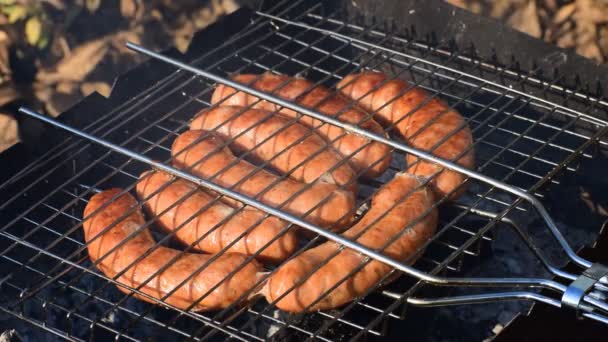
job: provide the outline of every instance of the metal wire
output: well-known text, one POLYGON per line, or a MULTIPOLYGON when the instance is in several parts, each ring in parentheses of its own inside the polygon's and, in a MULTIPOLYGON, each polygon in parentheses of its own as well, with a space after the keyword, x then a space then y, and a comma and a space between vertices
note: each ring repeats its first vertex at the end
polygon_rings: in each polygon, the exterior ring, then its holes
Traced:
MULTIPOLYGON (((106 308, 98 318, 88 318, 79 313, 77 304, 70 308, 60 305, 69 317, 68 321, 82 320, 120 337, 136 340, 131 330, 144 321, 181 335, 205 340, 219 331, 234 339, 263 339, 259 332, 253 334, 258 323, 277 324, 273 337, 288 329, 308 338, 332 340, 327 328, 341 324, 355 331, 353 337, 365 333, 382 334, 374 328, 384 316, 400 317, 392 312, 404 301, 421 306, 441 304, 471 303, 497 299, 500 294, 513 299, 531 299, 559 306, 559 300, 526 291, 467 296, 459 298, 418 298, 410 295, 424 282, 418 282, 406 292, 380 291, 386 297, 395 301, 388 306, 366 302, 367 297, 356 300, 339 311, 312 314, 319 325, 310 328, 301 324, 308 316, 275 317, 272 306, 253 303, 251 307, 231 308, 218 313, 201 315, 178 309, 166 323, 154 319, 154 305, 142 311, 130 309, 127 302, 139 288, 127 288, 133 292, 115 301, 104 300, 109 284, 120 285, 115 279, 100 275, 87 263, 86 248, 77 233, 81 224, 79 204, 86 203, 85 197, 124 176, 125 192, 135 186, 140 170, 150 165, 206 187, 313 231, 425 281, 449 285, 510 286, 545 286, 562 293, 564 285, 542 279, 479 279, 436 276, 462 255, 475 255, 471 248, 513 209, 528 210, 519 204, 528 199, 553 230, 550 218, 538 200, 529 194, 542 196, 539 187, 548 182, 560 183, 552 177, 562 169, 575 171, 567 165, 577 157, 592 158, 587 148, 597 142, 604 145, 605 123, 580 111, 518 91, 450 66, 456 60, 466 60, 472 68, 488 67, 497 75, 514 73, 507 67, 499 67, 455 53, 386 34, 374 27, 362 27, 315 13, 319 8, 292 15, 288 10, 302 3, 296 1, 280 13, 258 13, 250 35, 246 29, 229 40, 239 51, 225 56, 213 65, 199 67, 177 64, 182 68, 246 91, 251 88, 230 83, 226 78, 218 75, 230 72, 247 72, 249 67, 276 72, 296 66, 325 76, 318 82, 339 80, 351 67, 373 69, 387 63, 399 66, 399 72, 392 76, 423 75, 412 84, 430 90, 432 96, 454 100, 450 106, 473 105, 479 110, 466 116, 476 135, 476 147, 488 146, 498 151, 475 170, 464 172, 482 188, 471 194, 474 199, 454 218, 443 221, 437 235, 426 245, 446 250, 444 256, 427 258, 428 269, 421 269, 423 261, 412 268, 359 245, 269 206, 166 165, 171 159, 161 163, 146 155, 157 150, 166 155, 170 150, 167 144, 188 125, 187 121, 175 120, 177 113, 188 104, 210 105, 205 99, 213 89, 213 84, 177 71, 114 112, 120 114, 111 123, 77 129, 63 125, 30 111, 26 113, 115 151, 104 150, 95 162, 75 171, 73 176, 61 181, 54 190, 35 199, 28 209, 18 213, 0 229, 0 238, 12 241, 11 246, 0 253, 2 259, 18 266, 18 270, 36 273, 42 281, 34 288, 10 281, 2 284, 22 292, 21 302, 32 300, 48 301, 51 306, 60 301, 60 295, 47 296, 44 291, 55 284, 81 294, 84 300, 78 303, 104 302, 106 308), (490 202, 498 204, 503 210, 491 217, 486 225, 477 231, 458 226, 466 215, 484 215, 479 206, 490 202), (480 172, 491 166, 501 167, 508 170, 503 182, 515 173, 531 177, 535 181, 524 187, 488 180, 480 172), (99 138, 110 137, 127 122, 133 122, 138 118, 144 118, 139 129, 118 145, 99 138), (144 113, 180 94, 184 94, 184 104, 150 121, 144 113), (114 310, 129 314, 130 320, 118 330, 101 319, 114 310), (186 330, 177 329, 179 318, 201 322, 209 328, 186 330), (91 290, 83 288, 81 277, 93 275, 104 281, 101 287, 91 290), (577 132, 574 127, 580 121, 590 122, 600 127, 590 135, 577 132), (13 258, 19 245, 38 253, 26 261, 13 258), (36 227, 22 235, 16 235, 11 232, 21 221, 36 227), (489 138, 499 133, 514 137, 506 145, 497 145, 489 138), (111 170, 102 177, 94 176, 92 182, 83 180, 88 173, 100 167, 111 170), (374 313, 371 320, 357 323, 355 310, 367 310, 374 313), (557 161, 542 154, 548 147, 561 151, 565 157, 557 161), (509 128, 512 119, 533 123, 524 131, 509 128), (56 265, 50 271, 39 269, 39 262, 45 258, 55 259, 56 265), (66 243, 76 246, 68 258, 54 249, 66 243), (547 173, 523 168, 531 160, 546 166, 547 173), (43 232, 55 237, 52 243, 41 245, 34 238, 43 232), (535 106, 543 110, 538 118, 528 116, 523 110, 529 106, 535 106), (57 229, 60 217, 75 222, 69 230, 57 229), (498 158, 508 153, 520 156, 520 162, 515 164, 498 158), (558 113, 570 118, 568 122, 551 122, 547 119, 558 113), (535 134, 536 126, 554 131, 550 137, 535 134), (488 101, 473 98, 481 92, 498 95, 488 101), (526 150, 517 145, 523 140, 533 142, 536 149, 526 150), (576 139, 577 145, 563 143, 560 138, 565 134, 576 139), (321 53, 322 57, 313 62, 307 60, 306 53, 321 53), (78 182, 86 186, 74 193, 66 190, 78 182), (447 234, 462 233, 462 241, 453 242, 447 234), (332 41, 341 43, 337 49, 328 49, 323 46, 332 41), (63 203, 56 201, 60 193, 72 195, 63 203), (451 90, 459 84, 469 91, 458 93, 451 90), (369 44, 368 36, 382 37, 375 44, 369 44), (403 44, 401 50, 390 47, 394 40, 403 44), (331 68, 322 64, 340 61, 340 66, 331 68), (428 80, 441 80, 441 86, 429 85, 428 80), (38 218, 43 207, 52 214, 38 218), (505 200, 504 191, 515 196, 505 200), (358 51, 355 58, 346 49, 358 51), (269 26, 273 28, 266 33, 262 28, 269 26), (133 149, 138 143, 147 147, 133 149), (442 55, 439 63, 433 58, 442 55), (266 38, 276 39, 266 44, 266 38), (368 62, 356 62, 368 57, 368 62), (190 94, 189 88, 198 89, 190 94), (241 65, 235 70, 231 65, 241 65)), ((80 145, 70 137, 70 141, 52 149, 0 187, 8 188, 25 180, 30 174, 43 173, 41 177, 26 185, 25 191, 32 192, 40 186, 40 181, 58 174, 66 152, 74 159, 92 149, 90 144, 80 145)), ((455 164, 430 158, 428 153, 413 150, 395 141, 358 131, 358 127, 341 124, 345 129, 385 143, 400 150, 460 171, 455 164)), ((515 73, 521 84, 531 82, 542 88, 563 91, 566 96, 581 97, 579 90, 557 89, 554 83, 515 73)), ((319 119, 327 124, 339 124, 309 109, 281 100, 279 104, 319 119)), ((531 242, 524 241, 552 273, 570 280, 577 275, 564 272, 544 261, 531 242)), ((4 311, 65 337, 65 332, 44 325, 1 304, 4 311)), ((16 192, 1 206, 4 210, 22 199, 23 192, 16 192)), ((606 319, 601 314, 584 312, 584 316, 601 321, 606 319)), ((603 303, 587 296, 587 304, 602 307, 603 303)), ((606 104, 600 99, 587 99, 590 106, 606 104)), ((272 95, 254 92, 259 98, 277 100, 272 95)), ((364 183, 373 188, 380 186, 384 180, 364 183)), ((367 292, 377 292, 382 281, 367 292)), ((557 242, 568 244, 556 233, 557 242)), ((314 239, 298 252, 302 251, 319 239, 314 239)), ((185 195, 173 205, 177 205, 190 195, 185 195)), ((158 242, 168 241, 174 232, 158 242)), ((574 259, 584 266, 586 260, 574 259)), ((206 54, 211 55, 222 50, 217 49, 206 54)), ((204 58, 194 63, 204 65, 204 58)), ((361 198, 364 203, 371 194, 361 198)))

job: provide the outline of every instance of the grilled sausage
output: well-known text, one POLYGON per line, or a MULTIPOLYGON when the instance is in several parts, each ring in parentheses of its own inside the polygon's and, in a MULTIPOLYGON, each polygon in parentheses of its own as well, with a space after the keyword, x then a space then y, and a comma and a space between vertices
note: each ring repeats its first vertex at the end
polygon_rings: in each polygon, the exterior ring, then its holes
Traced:
MULTIPOLYGON (((257 89, 297 103, 305 107, 313 109, 328 116, 378 134, 384 134, 383 128, 363 111, 357 108, 347 108, 348 100, 334 93, 322 86, 313 87, 313 83, 304 79, 266 73, 261 75, 243 74, 233 77, 234 81, 245 84, 257 89)), ((376 177, 386 170, 390 163, 391 154, 388 146, 355 134, 348 133, 342 128, 325 123, 317 119, 304 115, 299 118, 300 122, 314 129, 322 136, 332 143, 336 150, 349 159, 356 171, 364 171, 363 175, 370 178, 376 177)), ((232 88, 219 84, 212 95, 212 103, 224 105, 251 106, 272 111, 278 110, 284 115, 291 117, 299 117, 299 113, 267 101, 261 101, 256 97, 243 92, 237 92, 232 88)))
MULTIPOLYGON (((385 125, 394 125, 399 134, 413 147, 430 152, 436 156, 455 162, 467 168, 473 168, 475 163, 474 153, 471 147, 473 143, 472 133, 462 116, 443 101, 437 98, 431 98, 427 92, 418 87, 407 89, 411 86, 407 82, 397 79, 388 80, 387 76, 381 73, 368 72, 364 73, 348 75, 337 85, 346 96, 358 101, 363 108, 375 113, 377 120, 385 125), (448 138, 443 142, 435 147, 443 138, 448 138)), ((465 188, 462 184, 466 179, 465 175, 452 170, 445 169, 434 163, 418 159, 416 156, 408 154, 406 158, 409 167, 408 172, 427 177, 439 173, 431 182, 438 199, 448 196, 449 199, 454 199, 461 195, 465 188)))
POLYGON ((277 262, 289 257, 297 249, 297 239, 294 231, 288 231, 284 235, 278 236, 282 229, 286 227, 287 223, 275 217, 264 218, 264 213, 248 207, 240 211, 220 201, 211 204, 214 197, 199 189, 195 184, 179 179, 175 180, 173 176, 163 172, 147 172, 142 174, 136 188, 139 199, 146 200, 144 207, 152 215, 156 217, 160 227, 167 232, 176 231, 175 238, 179 241, 187 245, 195 244, 193 248, 199 251, 210 253, 218 253, 235 240, 237 241, 227 251, 251 255, 257 252, 264 246, 276 238, 273 242, 260 253, 257 258, 264 261, 277 262), (248 230, 252 230, 242 236, 248 230))
MULTIPOLYGON (((130 208, 136 206, 136 201, 130 194, 124 194, 113 200, 122 190, 115 188, 98 193, 91 198, 84 211, 85 220, 83 224, 85 238, 90 259, 94 262, 104 257, 96 266, 107 276, 113 278, 124 271, 116 280, 120 283, 134 288, 144 284, 140 291, 158 300, 177 288, 163 302, 185 310, 192 304, 202 298, 191 310, 204 311, 226 308, 254 286, 262 266, 255 261, 248 263, 233 275, 228 275, 246 261, 247 256, 240 254, 225 254, 210 262, 211 255, 185 253, 161 246, 155 246, 155 242, 149 230, 143 227, 145 220, 140 210, 136 210, 109 228, 117 220, 127 213, 130 208), (161 271, 173 258, 177 258, 168 267, 161 271), (201 297, 218 284, 205 298, 201 297), (210 261, 202 271, 198 269, 210 261), (179 284, 191 276, 184 284, 179 284), (135 261, 145 254, 141 260, 135 261)), ((137 298, 153 303, 156 303, 147 297, 135 294, 137 298)), ((118 286, 122 292, 129 294, 131 290, 118 286)))
POLYGON ((355 180, 356 174, 348 163, 339 164, 342 158, 324 139, 301 124, 259 109, 251 109, 247 110, 243 107, 226 106, 202 111, 191 123, 189 128, 215 131, 225 139, 236 138, 230 147, 239 154, 250 150, 257 161, 268 161, 273 168, 283 173, 288 173, 293 179, 309 183, 319 180, 326 183, 340 185, 352 192, 356 192, 357 184, 355 180))
MULTIPOLYGON (((380 281, 393 268, 373 259, 361 269, 352 274, 366 260, 364 256, 346 247, 324 265, 320 265, 339 250, 339 244, 329 241, 306 251, 279 267, 277 271, 270 276, 262 291, 270 303, 278 299, 277 308, 291 312, 315 311, 335 308, 347 303, 364 294, 380 281), (316 270, 307 280, 306 275, 316 270), (329 290, 344 279, 334 290, 329 290)), ((372 201, 370 209, 358 223, 342 234, 351 239, 365 230, 355 241, 372 249, 382 249, 392 238, 397 239, 384 249, 383 253, 397 260, 413 262, 412 258, 420 247, 434 234, 437 222, 437 210, 431 208, 434 200, 432 193, 424 187, 420 188, 421 183, 417 176, 404 173, 398 175, 377 192, 372 201), (414 223, 412 227, 403 232, 410 223, 414 223)))
POLYGON ((290 179, 279 180, 279 177, 263 169, 258 170, 250 163, 237 159, 227 147, 219 148, 226 144, 219 136, 213 133, 200 130, 190 130, 177 137, 172 145, 172 154, 175 166, 185 169, 202 178, 210 180, 220 185, 261 201, 274 207, 284 204, 281 209, 308 220, 312 223, 335 230, 341 229, 352 222, 355 203, 354 195, 348 191, 338 189, 336 185, 324 183, 317 183, 309 185, 290 179))

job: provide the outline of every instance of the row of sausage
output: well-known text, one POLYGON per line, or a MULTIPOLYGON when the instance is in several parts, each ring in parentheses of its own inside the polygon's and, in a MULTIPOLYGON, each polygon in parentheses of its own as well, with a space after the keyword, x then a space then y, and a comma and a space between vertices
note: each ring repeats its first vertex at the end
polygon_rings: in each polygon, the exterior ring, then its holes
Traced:
MULTIPOLYGON (((391 267, 330 241, 293 255, 298 249, 298 236, 306 235, 305 231, 227 197, 220 198, 188 182, 158 171, 147 171, 141 175, 135 190, 147 212, 156 219, 158 226, 195 251, 184 252, 157 245, 151 234, 136 198, 121 189, 108 189, 93 196, 85 208, 83 228, 90 258, 104 274, 127 286, 118 289, 131 294, 129 287, 140 290, 133 295, 150 303, 160 300, 177 308, 198 311, 218 310, 261 295, 284 311, 297 312, 336 308, 364 295, 380 284, 389 283, 391 267), (272 273, 264 272, 263 262, 279 265, 272 273)), ((212 97, 213 108, 202 111, 190 122, 190 129, 175 138, 171 149, 174 166, 294 215, 403 262, 412 263, 437 229, 437 199, 456 199, 466 188, 466 176, 407 154, 407 169, 397 174, 374 194, 369 210, 355 223, 356 199, 360 178, 376 178, 387 170, 393 156, 389 146, 219 84, 212 97)), ((440 99, 399 79, 389 79, 385 74, 368 72, 346 76, 337 86, 341 94, 304 79, 272 74, 235 76, 233 80, 299 104, 384 137, 390 129, 407 144, 469 168, 474 166, 473 138, 465 119, 440 99)))

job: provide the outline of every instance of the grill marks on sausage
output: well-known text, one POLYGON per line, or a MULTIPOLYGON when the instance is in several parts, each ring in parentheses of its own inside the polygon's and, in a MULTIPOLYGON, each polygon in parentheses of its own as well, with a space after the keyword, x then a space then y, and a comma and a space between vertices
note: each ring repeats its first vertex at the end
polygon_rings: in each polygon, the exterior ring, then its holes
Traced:
MULTIPOLYGON (((278 111, 283 115, 294 118, 298 118, 299 122, 311 128, 315 129, 317 133, 332 143, 336 150, 349 159, 354 168, 368 178, 374 178, 380 175, 388 168, 391 158, 391 149, 385 145, 355 134, 350 133, 339 127, 327 124, 322 121, 296 112, 267 101, 262 101, 258 98, 243 92, 239 92, 232 88, 219 84, 212 95, 212 103, 224 106, 250 106, 271 111, 278 111)), ((254 88, 297 103, 304 107, 313 109, 325 115, 356 126, 377 134, 384 135, 383 128, 364 111, 357 108, 350 108, 347 99, 322 86, 316 86, 311 82, 305 79, 266 73, 261 75, 243 74, 233 77, 234 81, 248 85, 254 88)))
MULTIPOLYGON (((174 165, 198 176, 305 219, 316 225, 340 231, 352 224, 356 199, 352 192, 339 189, 345 187, 356 192, 356 171, 363 171, 366 177, 376 177, 386 170, 390 161, 390 148, 339 128, 219 84, 213 95, 212 102, 228 106, 202 111, 191 123, 191 130, 177 137, 172 146, 174 165), (239 153, 250 152, 257 160, 265 161, 278 172, 287 173, 291 178, 283 179, 234 156, 222 138, 235 140, 230 147, 239 153), (343 157, 352 155, 347 162, 331 170, 343 157), (287 117, 297 118, 299 123, 291 123, 287 117), (325 140, 335 140, 330 148, 325 140), (244 110, 241 106, 252 106, 256 108, 244 110), (283 115, 268 113, 277 110, 283 115)), ((204 296, 192 309, 198 311, 222 309, 230 305, 253 288, 263 269, 257 261, 246 262, 247 254, 253 254, 278 235, 287 223, 251 208, 235 209, 243 205, 237 201, 225 198, 212 204, 214 197, 190 183, 159 172, 145 172, 140 178, 137 190, 139 196, 146 199, 145 208, 154 216, 169 209, 156 220, 165 231, 174 233, 178 240, 202 252, 223 253, 211 262, 212 255, 186 253, 156 245, 151 233, 145 228, 143 215, 138 209, 104 232, 114 221, 136 205, 135 199, 128 194, 120 196, 82 223, 90 257, 106 275, 130 287, 142 286, 141 291, 157 299, 168 295, 167 303, 184 310, 204 296), (221 250, 238 239, 227 252, 221 250), (256 227, 239 239, 246 229, 256 227), (244 267, 232 275, 228 275, 240 266, 244 267)), ((474 166, 472 134, 464 119, 444 102, 415 87, 405 92, 409 85, 401 80, 386 81, 387 76, 379 73, 350 74, 338 85, 345 96, 337 95, 306 80, 268 74, 260 75, 237 75, 234 80, 281 97, 377 134, 384 134, 383 128, 358 107, 348 109, 348 97, 358 100, 364 109, 374 112, 379 123, 392 126, 412 146, 470 168, 474 166)), ((413 263, 423 245, 436 233, 437 212, 433 205, 436 196, 456 198, 464 189, 465 176, 408 154, 408 173, 401 173, 374 194, 370 208, 356 224, 344 232, 343 236, 400 261, 413 263), (431 183, 432 192, 424 186, 418 176, 435 176, 431 183)), ((314 311, 337 308, 367 293, 393 270, 390 266, 329 241, 299 255, 279 267, 270 277, 261 291, 268 301, 288 312, 314 311)), ((298 246, 294 232, 287 232, 278 238, 257 257, 264 261, 279 262, 293 253, 298 246)), ((121 189, 110 189, 92 197, 85 211, 85 218, 119 194, 121 189)), ((155 303, 144 296, 134 294, 137 298, 155 303)), ((132 293, 127 289, 118 287, 124 293, 132 293)), ((384 279, 385 284, 395 278, 384 279)))
POLYGON ((268 161, 270 166, 282 173, 287 174, 295 180, 307 183, 312 183, 318 180, 324 182, 341 186, 352 192, 357 192, 356 174, 349 164, 341 162, 342 158, 323 138, 308 128, 298 123, 264 110, 258 109, 249 109, 233 106, 225 106, 201 111, 190 124, 190 128, 214 131, 226 139, 235 138, 230 147, 237 153, 243 153, 249 151, 254 156, 256 161, 268 161))
MULTIPOLYGON (((337 243, 330 241, 306 251, 281 266, 269 279, 262 291, 270 303, 278 300, 277 307, 288 312, 314 311, 336 308, 347 303, 364 294, 379 282, 393 268, 373 259, 361 269, 351 274, 365 262, 365 256, 347 248, 340 251, 337 243), (339 253, 322 266, 321 265, 337 251, 339 253), (308 278, 307 274, 315 271, 308 278)), ((433 205, 434 201, 432 193, 424 187, 418 177, 409 174, 401 173, 379 190, 373 198, 370 209, 359 222, 342 234, 372 249, 383 249, 383 253, 395 259, 414 263, 412 259, 423 244, 435 233, 437 222, 437 212, 433 205), (393 242, 386 246, 394 238, 393 242)))
MULTIPOLYGON (((438 157, 455 162, 467 168, 473 168, 475 164, 472 133, 463 117, 442 100, 431 96, 424 90, 418 87, 412 87, 405 81, 398 79, 389 79, 385 74, 374 72, 365 72, 346 76, 338 85, 341 92, 352 99, 357 100, 359 105, 375 114, 376 119, 385 125, 393 125, 397 131, 407 143, 413 147, 429 152, 438 157)), ((422 160, 413 155, 408 154, 406 158, 409 173, 427 177, 437 174, 433 179, 431 184, 438 198, 448 197, 453 200, 464 192, 466 176, 453 170, 445 169, 439 165, 428 161, 422 160)))
MULTIPOLYGON (((247 257, 242 254, 228 253, 219 256, 211 262, 212 255, 186 253, 161 246, 157 246, 149 230, 143 227, 145 220, 140 210, 136 209, 130 214, 121 220, 138 202, 128 193, 112 199, 120 194, 121 190, 115 188, 104 191, 93 196, 85 208, 83 225, 85 238, 90 259, 95 262, 101 259, 97 266, 106 276, 113 278, 125 270, 116 280, 120 283, 133 288, 143 285, 140 291, 159 300, 173 291, 163 302, 182 309, 187 309, 192 305, 194 311, 216 310, 228 307, 253 288, 256 283, 258 274, 262 269, 260 264, 255 261, 246 262, 247 257), (245 265, 233 275, 229 275, 241 265, 245 265), (138 261, 138 257, 150 253, 138 261)), ((155 301, 136 293, 134 296, 147 302, 156 303, 155 301)), ((119 290, 128 294, 132 293, 129 289, 119 286, 119 290)))
POLYGON ((355 201, 354 195, 348 191, 340 190, 336 185, 324 183, 306 184, 288 178, 283 179, 263 169, 258 169, 248 162, 237 159, 227 147, 222 148, 226 143, 215 133, 198 130, 190 130, 177 137, 172 146, 172 152, 174 163, 177 167, 185 169, 202 178, 210 180, 222 186, 233 190, 277 208, 282 205, 281 209, 309 221, 314 224, 334 230, 340 230, 349 225, 352 221, 354 215, 355 201))
POLYGON ((148 171, 142 174, 136 188, 139 198, 146 199, 144 206, 146 210, 157 219, 158 226, 168 233, 175 231, 174 237, 182 243, 188 246, 194 244, 193 249, 208 253, 218 253, 235 241, 227 251, 251 255, 259 251, 258 259, 275 263, 285 259, 297 249, 297 239, 294 231, 289 231, 279 236, 280 232, 287 226, 287 222, 281 220, 275 217, 264 218, 263 212, 247 207, 240 211, 221 201, 215 201, 213 196, 201 190, 194 184, 159 171, 153 172, 148 171), (261 248, 272 241, 272 243, 262 250, 261 248))

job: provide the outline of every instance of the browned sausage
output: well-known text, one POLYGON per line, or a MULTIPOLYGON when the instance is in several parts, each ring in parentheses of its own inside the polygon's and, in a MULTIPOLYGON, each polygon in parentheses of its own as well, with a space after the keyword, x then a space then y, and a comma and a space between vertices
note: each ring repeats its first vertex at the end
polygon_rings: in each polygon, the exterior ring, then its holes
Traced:
MULTIPOLYGON (((384 135, 383 128, 366 113, 358 108, 347 108, 348 100, 334 93, 322 86, 313 87, 313 83, 304 79, 266 73, 261 75, 241 74, 233 78, 236 82, 247 84, 254 88, 297 103, 305 107, 314 109, 323 114, 378 134, 384 135)), ((387 169, 390 163, 391 149, 385 145, 355 134, 345 132, 342 128, 327 124, 317 119, 304 115, 299 118, 300 122, 315 129, 322 136, 332 143, 336 150, 349 159, 357 171, 364 171, 364 176, 372 178, 377 177, 387 169)), ((296 112, 267 101, 261 101, 256 97, 243 92, 237 92, 232 88, 219 84, 212 95, 212 103, 221 103, 221 105, 252 106, 272 111, 280 110, 282 114, 291 117, 296 117, 300 115, 296 112)))
POLYGON ((225 106, 203 111, 196 116, 190 125, 190 129, 199 129, 218 132, 224 139, 236 138, 230 147, 239 154, 249 150, 258 161, 268 161, 271 166, 280 172, 287 173, 296 180, 311 183, 317 180, 331 184, 341 185, 348 190, 355 192, 357 187, 356 174, 348 163, 338 164, 343 158, 325 140, 308 128, 296 122, 290 123, 290 120, 261 109, 251 109, 247 110, 243 107, 225 106))
POLYGON ((290 179, 279 180, 279 177, 263 169, 258 170, 250 163, 237 159, 227 147, 219 148, 226 144, 219 136, 214 133, 198 130, 190 130, 177 137, 172 145, 172 153, 175 165, 180 168, 185 169, 202 178, 210 180, 220 185, 261 201, 271 206, 276 207, 285 203, 281 209, 305 219, 315 224, 335 230, 339 230, 352 222, 355 203, 354 195, 348 191, 338 189, 336 185, 324 183, 317 183, 309 185, 290 179))
MULTIPOLYGON (((364 294, 381 280, 392 268, 373 259, 360 270, 349 276, 365 260, 364 256, 350 249, 345 248, 323 266, 319 266, 339 249, 339 244, 330 241, 308 250, 281 266, 269 279, 262 291, 270 303, 287 294, 275 304, 278 308, 291 312, 313 311, 336 308, 364 294), (289 291, 296 284, 307 277, 304 276, 318 268, 313 274, 300 285, 289 291), (329 290, 345 278, 347 279, 331 291, 329 290)), ((421 183, 417 176, 403 173, 398 175, 377 192, 372 201, 371 208, 358 223, 344 233, 345 237, 354 239, 355 235, 367 229, 356 241, 372 249, 382 248, 416 220, 421 219, 384 249, 383 253, 397 260, 414 262, 408 258, 414 257, 418 250, 435 232, 437 221, 437 212, 434 208, 430 210, 434 201, 433 194, 424 187, 420 188, 421 183)))
MULTIPOLYGON (((431 99, 429 94, 418 86, 408 90, 410 86, 407 82, 397 79, 387 81, 388 77, 381 73, 367 72, 365 73, 348 75, 338 85, 342 92, 349 97, 358 101, 361 106, 374 113, 380 122, 387 125, 394 125, 402 137, 413 147, 430 152, 436 156, 455 162, 467 168, 473 168, 475 164, 474 152, 471 147, 473 143, 472 133, 462 116, 443 101, 435 97, 431 99), (449 137, 439 145, 435 146, 445 137, 449 137)), ((408 154, 406 158, 409 166, 408 172, 427 177, 441 171, 432 181, 432 185, 439 199, 447 195, 451 199, 457 198, 466 188, 460 185, 466 180, 466 176, 453 170, 444 169, 440 166, 434 163, 422 160, 418 161, 416 156, 408 154)))
POLYGON ((286 228, 287 223, 275 217, 264 218, 264 213, 248 207, 240 211, 220 201, 208 205, 213 201, 214 197, 201 190, 194 184, 174 177, 164 172, 148 172, 142 174, 136 188, 139 198, 146 201, 144 206, 151 215, 158 216, 157 221, 166 232, 176 231, 175 238, 188 246, 196 242, 193 249, 209 253, 218 253, 235 240, 238 241, 230 247, 227 251, 250 255, 257 252, 274 238, 277 238, 258 255, 258 259, 266 261, 277 262, 289 257, 297 248, 297 239, 294 231, 288 231, 284 235, 278 236, 282 229, 286 228), (248 229, 252 231, 241 237, 248 229), (200 238, 206 234, 206 238, 200 238))
MULTIPOLYGON (((213 256, 200 254, 185 253, 161 246, 155 246, 155 242, 148 228, 142 228, 145 220, 140 210, 136 210, 107 230, 116 220, 127 214, 128 210, 138 204, 130 194, 124 194, 113 200, 122 190, 115 188, 98 193, 91 198, 84 211, 85 220, 83 224, 85 238, 90 259, 94 262, 103 257, 97 267, 107 276, 113 278, 121 272, 127 270, 115 280, 132 288, 145 284, 140 291, 152 297, 159 299, 176 289, 164 302, 182 309, 186 309, 218 284, 221 284, 194 306, 193 311, 205 311, 226 308, 254 286, 262 266, 255 261, 248 263, 233 275, 228 275, 246 261, 246 256, 241 254, 225 254, 220 256, 203 269, 199 270, 213 256), (158 273, 170 260, 170 266, 158 273), (137 258, 149 252, 149 254, 136 262, 137 258), (184 284, 178 287, 179 284, 191 276, 184 284), (111 250, 122 243, 116 250, 111 250)), ((135 294, 140 299, 153 303, 149 298, 135 294)), ((123 293, 132 293, 128 289, 118 286, 123 293)))

